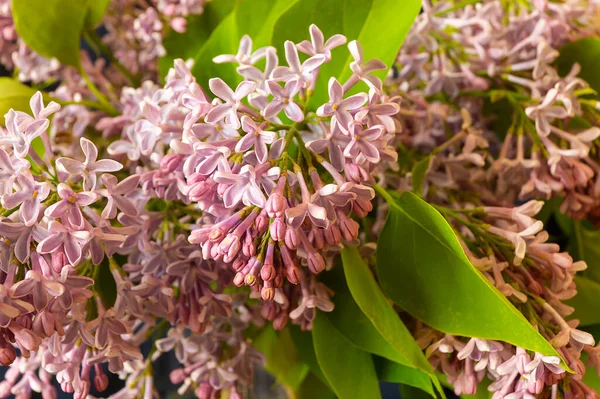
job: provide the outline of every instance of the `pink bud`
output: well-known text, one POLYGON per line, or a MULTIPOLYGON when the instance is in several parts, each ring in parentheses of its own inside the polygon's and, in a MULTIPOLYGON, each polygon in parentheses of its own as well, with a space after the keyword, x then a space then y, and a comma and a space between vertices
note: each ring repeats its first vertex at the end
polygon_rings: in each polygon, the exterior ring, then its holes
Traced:
POLYGON ((52 269, 57 273, 61 273, 63 267, 69 263, 67 258, 63 250, 61 249, 54 252, 52 254, 52 269))
POLYGON ((0 349, 0 364, 4 366, 8 366, 13 363, 16 357, 16 352, 13 346, 7 344, 7 345, 1 348, 0 349))
POLYGON ((296 285, 300 283, 301 279, 301 273, 297 266, 291 266, 293 267, 288 267, 286 270, 286 276, 289 282, 296 285))
POLYGON ((339 224, 341 235, 344 241, 348 242, 353 240, 358 236, 359 226, 357 222, 349 218, 345 218, 344 220, 340 220, 339 224))
POLYGON ((288 248, 292 250, 294 250, 298 248, 299 242, 299 237, 298 233, 295 229, 291 228, 287 228, 285 234, 285 243, 288 248))
POLYGON ((171 383, 176 384, 180 384, 185 380, 186 376, 186 374, 183 368, 179 368, 174 370, 169 374, 169 376, 171 383))
POLYGON ((308 264, 309 270, 315 274, 319 273, 325 269, 325 263, 322 256, 317 252, 309 252, 307 262, 308 260, 308 264))
POLYGON ((109 384, 109 380, 107 375, 106 375, 102 370, 100 374, 98 371, 98 368, 96 368, 96 375, 94 378, 94 386, 97 391, 101 392, 107 389, 109 384))
POLYGON ((282 330, 286 325, 288 321, 288 317, 287 313, 283 312, 281 312, 275 319, 273 322, 273 326, 275 330, 282 330))
POLYGON ((283 241, 285 237, 286 231, 286 226, 282 218, 276 218, 270 225, 270 233, 272 238, 276 241, 283 241))
POLYGON ((175 31, 179 33, 183 33, 186 31, 187 27, 187 20, 182 17, 178 17, 171 20, 170 25, 174 30, 175 31))
POLYGON ((178 154, 168 154, 160 161, 160 169, 166 173, 171 173, 178 169, 184 159, 182 155, 178 154))
POLYGON ((261 314, 266 320, 273 321, 275 318, 277 314, 276 304, 272 302, 265 302, 261 310, 261 314))
POLYGON ((310 234, 312 239, 312 243, 315 248, 317 249, 321 249, 324 247, 325 243, 324 234, 323 229, 314 227, 311 230, 310 234))
POLYGON ((269 264, 264 264, 262 268, 261 269, 261 277, 263 281, 268 281, 272 280, 275 276, 276 275, 276 271, 273 265, 269 264))
POLYGON ((330 224, 327 229, 324 230, 324 237, 327 242, 331 245, 338 245, 341 241, 341 235, 340 230, 337 225, 331 224, 330 224))
POLYGON ((261 295, 262 299, 266 301, 272 301, 275 295, 275 289, 270 287, 263 287, 261 291, 261 295))
POLYGON ((373 206, 371 202, 366 200, 357 200, 353 202, 353 206, 352 208, 355 215, 360 218, 366 217, 368 214, 373 208, 373 206))
POLYGON ((261 214, 256 218, 255 222, 255 226, 256 230, 261 233, 266 231, 269 225, 269 219, 265 213, 266 212, 261 212, 261 214))
POLYGON ((209 399, 211 395, 212 389, 209 383, 207 382, 202 382, 200 386, 195 390, 195 394, 198 399, 209 399))
POLYGON ((284 196, 276 192, 271 194, 267 201, 265 208, 269 217, 273 218, 278 217, 283 217, 285 210, 287 207, 287 202, 284 196))
POLYGON ((233 282, 236 286, 240 287, 244 284, 244 280, 246 276, 243 273, 239 272, 235 275, 233 282))

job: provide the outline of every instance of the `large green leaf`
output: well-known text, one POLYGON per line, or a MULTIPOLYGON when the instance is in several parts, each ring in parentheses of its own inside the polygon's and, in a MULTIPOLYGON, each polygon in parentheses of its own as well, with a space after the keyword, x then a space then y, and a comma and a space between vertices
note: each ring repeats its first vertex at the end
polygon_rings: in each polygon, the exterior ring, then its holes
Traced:
POLYGON ((434 208, 412 193, 404 192, 396 200, 380 188, 379 192, 388 200, 390 208, 387 220, 379 237, 377 249, 377 268, 379 281, 384 292, 403 309, 434 328, 449 334, 503 341, 547 355, 558 355, 554 349, 507 299, 491 285, 483 275, 473 267, 464 252, 451 226, 434 208))
POLYGON ((335 399, 335 394, 331 391, 329 387, 322 382, 320 378, 313 373, 309 373, 304 380, 298 390, 295 396, 296 399, 335 399))
POLYGON ((266 359, 267 363, 265 368, 281 383, 287 386, 293 391, 298 390, 309 371, 307 365, 300 361, 298 352, 295 347, 290 334, 289 330, 275 331, 270 325, 263 329, 261 334, 254 340, 253 345, 262 352, 266 359))
POLYGON ((588 326, 596 324, 600 324, 600 301, 597 299, 600 298, 600 283, 582 276, 577 276, 575 279, 577 290, 577 295, 573 298, 567 301, 566 304, 575 308, 575 312, 570 317, 570 318, 579 320, 581 326, 588 326))
MULTIPOLYGON (((408 31, 419 12, 421 5, 421 0, 331 0, 327 1, 317 0, 303 0, 296 3, 275 22, 271 43, 278 49, 279 54, 283 54, 283 43, 287 40, 299 42, 307 38, 309 26, 314 23, 321 29, 326 37, 336 34, 343 34, 350 40, 358 40, 363 47, 365 60, 376 58, 380 59, 390 68, 408 31)), ((348 65, 353 60, 346 49, 339 48, 333 51, 331 62, 323 66, 320 73, 321 78, 310 103, 317 106, 327 100, 327 77, 333 76, 343 80, 351 75, 348 65)))
POLYGON ((30 113, 29 100, 36 92, 36 90, 30 87, 26 86, 15 80, 7 77, 0 77, 0 124, 4 125, 4 116, 11 108, 13 109, 30 113))
POLYGON ((313 340, 315 352, 320 367, 336 395, 342 399, 367 398, 374 399, 381 398, 377 376, 371 355, 355 347, 337 330, 322 312, 318 312, 313 322, 313 340))
POLYGON ((310 331, 302 331, 299 326, 291 325, 289 329, 294 344, 300 360, 307 365, 308 365, 312 373, 320 379, 324 384, 330 388, 329 384, 318 363, 314 349, 312 334, 310 331))
POLYGON ((368 318, 376 330, 404 361, 398 362, 425 371, 429 374, 433 374, 433 369, 410 333, 381 290, 370 271, 355 247, 347 247, 342 250, 342 258, 346 280, 352 296, 362 311, 368 318))
POLYGON ((16 29, 19 35, 31 49, 44 56, 49 58, 56 57, 61 63, 80 68, 80 38, 85 25, 89 7, 88 0, 69 1, 61 0, 12 0, 12 11, 16 29))
POLYGON ((86 22, 88 26, 94 27, 101 22, 103 17, 110 2, 110 0, 90 0, 89 9, 86 22))
POLYGON ((171 30, 166 34, 163 40, 163 45, 166 51, 166 55, 160 58, 158 64, 161 77, 164 77, 173 65, 173 61, 177 58, 181 58, 185 60, 196 57, 199 51, 209 38, 211 34, 221 21, 230 14, 236 4, 236 0, 219 0, 207 2, 201 15, 192 15, 187 18, 187 28, 185 32, 181 33, 171 30))
POLYGON ((587 81, 594 90, 600 93, 600 75, 597 70, 600 63, 600 39, 595 37, 583 38, 565 45, 560 50, 560 55, 557 61, 558 69, 561 75, 566 75, 570 70, 574 63, 578 63, 581 67, 580 77, 587 81))
POLYGON ((375 362, 378 378, 383 381, 397 383, 406 384, 426 392, 434 398, 436 398, 436 395, 432 385, 430 377, 426 374, 419 370, 381 358, 376 358, 375 362))

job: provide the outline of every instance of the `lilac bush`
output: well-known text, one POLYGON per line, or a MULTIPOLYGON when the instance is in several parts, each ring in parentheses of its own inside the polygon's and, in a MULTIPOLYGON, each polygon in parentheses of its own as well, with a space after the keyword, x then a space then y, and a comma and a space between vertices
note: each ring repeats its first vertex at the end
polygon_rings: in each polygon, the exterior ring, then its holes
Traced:
POLYGON ((57 398, 59 388, 79 399, 100 395, 109 387, 109 372, 126 382, 114 398, 160 398, 155 382, 166 374, 180 396, 189 392, 201 399, 249 397, 256 367, 265 367, 295 396, 316 388, 323 397, 380 397, 378 381, 396 382, 445 398, 442 385, 460 395, 502 398, 597 398, 600 351, 593 334, 600 321, 597 233, 600 200, 598 140, 600 133, 599 83, 585 53, 591 45, 600 50, 597 3, 588 0, 513 2, 503 0, 422 2, 384 1, 389 19, 399 11, 411 16, 402 32, 382 23, 376 38, 371 33, 375 4, 362 16, 340 13, 328 21, 301 19, 306 4, 295 0, 286 8, 270 7, 268 16, 255 15, 266 2, 241 2, 230 9, 224 0, 104 0, 92 5, 73 5, 69 28, 75 26, 91 50, 66 54, 71 33, 54 27, 55 41, 34 40, 25 26, 64 26, 63 17, 22 14, 20 1, 43 8, 39 0, 0 1, 0 62, 14 77, 0 79, 0 105, 5 113, 0 140, 0 363, 7 368, 0 396, 57 398), (362 18, 360 34, 342 23, 340 32, 329 27, 346 18, 362 18), (172 352, 177 364, 170 370, 157 370, 156 361, 172 352), (253 19, 265 18, 259 29, 248 25, 253 19), (302 26, 288 25, 290 16, 302 26), (172 67, 161 76, 164 62, 172 67))

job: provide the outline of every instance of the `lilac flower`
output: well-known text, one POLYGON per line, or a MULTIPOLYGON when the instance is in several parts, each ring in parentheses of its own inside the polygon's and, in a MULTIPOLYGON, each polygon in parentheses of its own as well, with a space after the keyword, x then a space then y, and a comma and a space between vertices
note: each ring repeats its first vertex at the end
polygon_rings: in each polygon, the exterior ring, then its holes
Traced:
POLYGON ((29 168, 30 164, 27 160, 11 157, 4 149, 0 148, 0 195, 7 193, 12 191, 13 185, 17 178, 20 174, 21 170, 25 170, 29 168))
POLYGON ((344 91, 341 85, 333 76, 329 81, 329 93, 330 101, 321 106, 317 110, 317 115, 322 117, 329 116, 333 116, 332 120, 332 124, 338 124, 343 131, 347 131, 348 127, 352 121, 352 116, 349 111, 359 110, 358 109, 363 106, 368 99, 367 95, 363 93, 356 94, 345 99, 343 97, 344 91))
POLYGON ((82 137, 80 140, 80 144, 85 157, 84 163, 79 161, 64 157, 60 157, 56 161, 58 167, 73 176, 83 176, 83 189, 86 191, 94 190, 96 187, 96 173, 107 172, 114 172, 118 171, 124 167, 120 163, 113 160, 106 159, 102 160, 97 160, 98 154, 97 148, 94 143, 87 139, 82 137))
POLYGON ((63 183, 60 183, 56 189, 61 200, 47 208, 45 211, 46 216, 54 218, 59 218, 66 214, 68 223, 76 229, 82 229, 84 225, 84 219, 80 207, 87 206, 95 202, 98 198, 97 194, 90 192, 85 192, 75 193, 70 187, 63 183))
POLYGON ((323 34, 319 28, 312 23, 309 29, 311 38, 310 42, 305 40, 296 46, 298 50, 310 56, 323 55, 326 57, 325 61, 327 62, 331 61, 331 50, 346 43, 346 37, 339 34, 334 35, 325 42, 323 34))
POLYGON ((90 240, 90 232, 83 230, 79 231, 69 229, 59 222, 55 221, 50 221, 48 231, 48 235, 39 242, 36 251, 42 254, 51 253, 64 246, 64 251, 70 264, 75 266, 81 259, 83 246, 90 240))
POLYGON ((381 97, 375 90, 371 90, 369 94, 369 103, 357 112, 355 119, 361 121, 366 120, 369 127, 376 125, 383 125, 388 133, 395 133, 396 130, 396 126, 392 115, 397 114, 400 108, 397 104, 389 102, 381 103, 381 97))
POLYGON ((22 280, 13 285, 10 290, 11 295, 15 298, 21 298, 31 294, 34 306, 39 311, 44 310, 48 304, 49 296, 56 298, 63 294, 65 290, 64 286, 58 282, 48 280, 40 273, 33 270, 29 270, 26 275, 24 280, 22 280))
POLYGON ((550 120, 556 118, 562 119, 566 118, 568 114, 565 108, 561 106, 553 105, 556 101, 559 94, 558 90, 556 88, 552 88, 547 93, 543 101, 539 105, 527 107, 525 111, 528 117, 535 119, 536 128, 539 133, 544 136, 549 136, 551 129, 550 120))
POLYGON ((344 151, 345 157, 356 159, 361 156, 365 158, 369 162, 374 163, 378 163, 380 159, 379 150, 373 143, 380 138, 383 132, 383 126, 377 125, 364 130, 362 123, 355 123, 350 127, 349 132, 352 139, 344 151))
POLYGON ((215 174, 214 178, 216 182, 228 186, 223 194, 223 198, 225 207, 230 208, 235 207, 241 200, 245 206, 255 205, 261 208, 265 207, 266 199, 256 180, 261 178, 255 172, 255 168, 251 165, 244 165, 237 174, 218 171, 215 174))
POLYGON ((325 228, 330 224, 327 217, 327 210, 323 207, 316 204, 315 201, 318 197, 311 197, 301 172, 296 174, 302 195, 302 202, 296 206, 286 209, 285 214, 288 224, 293 228, 299 228, 307 217, 308 216, 313 224, 318 227, 325 228))
POLYGON ((290 80, 285 83, 283 90, 280 85, 272 81, 267 81, 267 85, 270 93, 273 95, 274 99, 267 105, 263 111, 265 118, 270 119, 276 116, 283 110, 289 119, 295 122, 302 122, 304 119, 304 114, 301 108, 294 102, 294 98, 300 90, 301 83, 297 80, 290 80))
POLYGON ((220 55, 213 58, 213 62, 218 63, 226 63, 228 62, 237 63, 241 65, 254 65, 256 62, 265 57, 265 52, 270 47, 262 48, 258 49, 256 52, 252 53, 252 39, 247 35, 245 35, 241 38, 237 54, 235 55, 225 54, 227 55, 220 55))
POLYGON ((137 187, 140 179, 140 175, 131 175, 119 183, 115 176, 107 174, 102 175, 102 179, 105 189, 100 193, 108 199, 106 206, 101 214, 102 218, 110 220, 115 218, 118 209, 127 214, 133 216, 137 216, 138 212, 134 203, 133 203, 124 196, 137 187))
POLYGON ((111 143, 107 148, 107 152, 111 155, 116 155, 127 154, 127 158, 133 161, 139 160, 141 156, 151 156, 158 138, 158 132, 155 126, 149 122, 144 120, 142 120, 134 126, 130 126, 126 129, 126 133, 128 140, 118 140, 111 143))
POLYGON ((278 66, 278 57, 275 49, 271 47, 268 47, 265 53, 265 59, 266 59, 264 72, 252 65, 241 65, 236 70, 239 74, 243 76, 245 80, 254 81, 257 85, 257 91, 265 93, 267 92, 266 86, 266 82, 271 76, 272 71, 278 66))
POLYGON ((39 229, 36 224, 28 227, 19 222, 14 222, 9 219, 4 220, 0 221, 0 234, 7 240, 14 244, 14 253, 19 262, 25 263, 29 260, 31 244, 34 236, 39 236, 39 229))
POLYGON ((343 149, 347 147, 351 140, 349 136, 342 133, 342 132, 337 125, 332 128, 331 132, 326 135, 325 138, 313 140, 306 143, 306 147, 318 154, 320 154, 327 150, 329 155, 330 162, 338 171, 342 171, 344 169, 345 161, 344 153, 343 149))
POLYGON ((252 119, 247 116, 242 116, 241 121, 242 128, 247 134, 240 139, 236 145, 235 151, 243 153, 253 147, 257 158, 260 163, 266 162, 268 154, 267 148, 267 144, 272 144, 278 136, 277 133, 270 131, 264 131, 259 127, 255 123, 252 119))
POLYGON ((347 45, 354 59, 354 61, 350 63, 350 68, 354 74, 354 76, 365 82, 370 87, 380 93, 382 88, 382 83, 380 79, 371 75, 372 72, 380 70, 385 70, 387 69, 385 64, 379 60, 375 59, 365 62, 362 47, 355 39, 347 45))
POLYGON ((13 193, 8 193, 2 196, 2 206, 6 209, 13 209, 21 204, 19 215, 20 219, 24 222, 27 227, 31 226, 37 222, 41 204, 48 196, 50 192, 50 185, 46 182, 36 182, 30 172, 24 172, 17 175, 17 181, 19 185, 19 190, 13 193))
POLYGON ((302 63, 300 63, 296 47, 292 41, 286 41, 284 45, 286 58, 289 67, 280 66, 275 68, 272 73, 272 78, 277 80, 288 81, 294 79, 301 81, 304 88, 308 87, 312 82, 313 77, 312 73, 324 63, 326 59, 325 55, 318 54, 310 57, 302 63))
POLYGON ((209 123, 217 123, 224 119, 226 124, 230 127, 236 129, 240 129, 240 121, 237 111, 241 104, 241 100, 256 89, 256 83, 247 81, 243 81, 236 87, 235 93, 221 78, 214 78, 209 80, 209 86, 212 92, 220 98, 225 100, 226 104, 219 104, 209 111, 204 120, 209 123))
POLYGON ((6 127, 5 135, 0 136, 0 145, 7 144, 12 146, 15 156, 20 159, 24 159, 29 154, 31 142, 42 134, 47 128, 50 122, 46 119, 34 119, 24 113, 17 111, 11 109, 6 115, 5 119, 6 127))
POLYGON ((211 108, 211 104, 200 86, 195 82, 190 85, 190 93, 182 95, 182 104, 184 106, 192 111, 186 115, 183 125, 185 129, 190 129, 197 120, 206 114, 211 108))

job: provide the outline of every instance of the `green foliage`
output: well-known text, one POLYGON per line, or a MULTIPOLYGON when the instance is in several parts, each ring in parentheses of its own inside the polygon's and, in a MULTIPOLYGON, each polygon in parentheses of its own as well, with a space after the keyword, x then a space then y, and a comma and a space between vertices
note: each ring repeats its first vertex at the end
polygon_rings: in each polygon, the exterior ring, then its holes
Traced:
POLYGON ((586 326, 600 324, 600 303, 597 298, 600 298, 600 283, 588 278, 580 276, 576 276, 575 281, 577 289, 577 295, 573 298, 566 302, 566 304, 575 308, 575 312, 569 317, 572 319, 578 319, 581 326, 586 326))
MULTIPOLYGON (((347 36, 348 40, 358 39, 364 47, 365 59, 379 58, 389 66, 393 63, 400 46, 420 8, 420 0, 408 0, 400 2, 393 0, 330 0, 325 2, 317 0, 215 0, 207 5, 204 16, 188 18, 188 32, 182 34, 170 33, 164 41, 167 54, 160 62, 161 75, 165 74, 175 58, 195 58, 195 64, 192 72, 204 88, 210 77, 220 77, 233 87, 240 80, 232 64, 215 65, 211 59, 220 54, 235 54, 241 37, 245 34, 251 35, 256 47, 271 45, 277 47, 280 62, 284 64, 283 45, 286 39, 298 42, 309 38, 309 26, 313 23, 323 30, 326 37, 339 33, 347 36)), ((322 67, 321 76, 345 79, 351 75, 348 66, 352 59, 345 49, 339 48, 333 51, 333 61, 322 67)), ((313 97, 314 104, 325 101, 327 97, 327 79, 322 79, 313 97)))
POLYGON ((320 366, 324 374, 336 395, 341 399, 368 398, 376 399, 381 397, 377 376, 371 355, 355 347, 339 332, 322 312, 318 312, 313 322, 313 340, 315 352, 320 366))
POLYGON ((590 87, 600 93, 600 76, 598 73, 598 65, 600 62, 600 39, 595 37, 588 37, 571 42, 563 46, 560 50, 560 55, 557 61, 557 65, 559 73, 564 76, 569 72, 576 61, 581 67, 581 71, 578 76, 589 83, 590 87))
POLYGON ((255 339, 253 343, 256 348, 262 352, 266 359, 266 370, 270 372, 278 381, 294 391, 298 390, 309 371, 308 366, 299 360, 299 353, 294 345, 289 330, 275 331, 271 325, 263 329, 260 335, 255 339))
POLYGON ((325 384, 313 373, 309 373, 306 377, 302 383, 295 396, 296 399, 334 399, 337 397, 335 395, 326 384, 325 384))
MULTIPOLYGON (((17 32, 30 48, 42 55, 49 58, 55 57, 63 64, 80 68, 80 40, 88 16, 90 0, 75 1, 53 0, 12 0, 12 7, 13 18, 17 32)), ((92 14, 97 15, 97 11, 92 14)))
POLYGON ((429 156, 416 163, 412 170, 411 179, 412 191, 416 194, 421 197, 423 194, 423 186, 425 178, 426 173, 429 167, 431 161, 431 157, 429 156))
POLYGON ((436 329, 450 334, 503 341, 544 354, 557 356, 557 352, 551 346, 510 302, 489 283, 480 272, 475 269, 466 256, 452 228, 443 217, 432 207, 411 192, 402 193, 396 201, 384 192, 390 206, 389 215, 379 238, 377 250, 377 268, 379 280, 383 291, 404 310, 436 329))
POLYGON ((11 108, 17 110, 25 112, 30 112, 29 101, 32 95, 35 94, 36 90, 30 87, 26 86, 15 80, 7 77, 0 77, 0 124, 4 126, 4 116, 11 108))
POLYGON ((89 11, 87 17, 86 24, 91 27, 94 27, 100 23, 108 7, 110 0, 89 0, 90 2, 89 7, 89 11))
POLYGON ((427 393, 434 398, 437 398, 432 386, 430 377, 418 370, 401 364, 395 363, 383 358, 377 358, 375 362, 377 373, 380 380, 388 382, 404 384, 417 388, 427 393))

